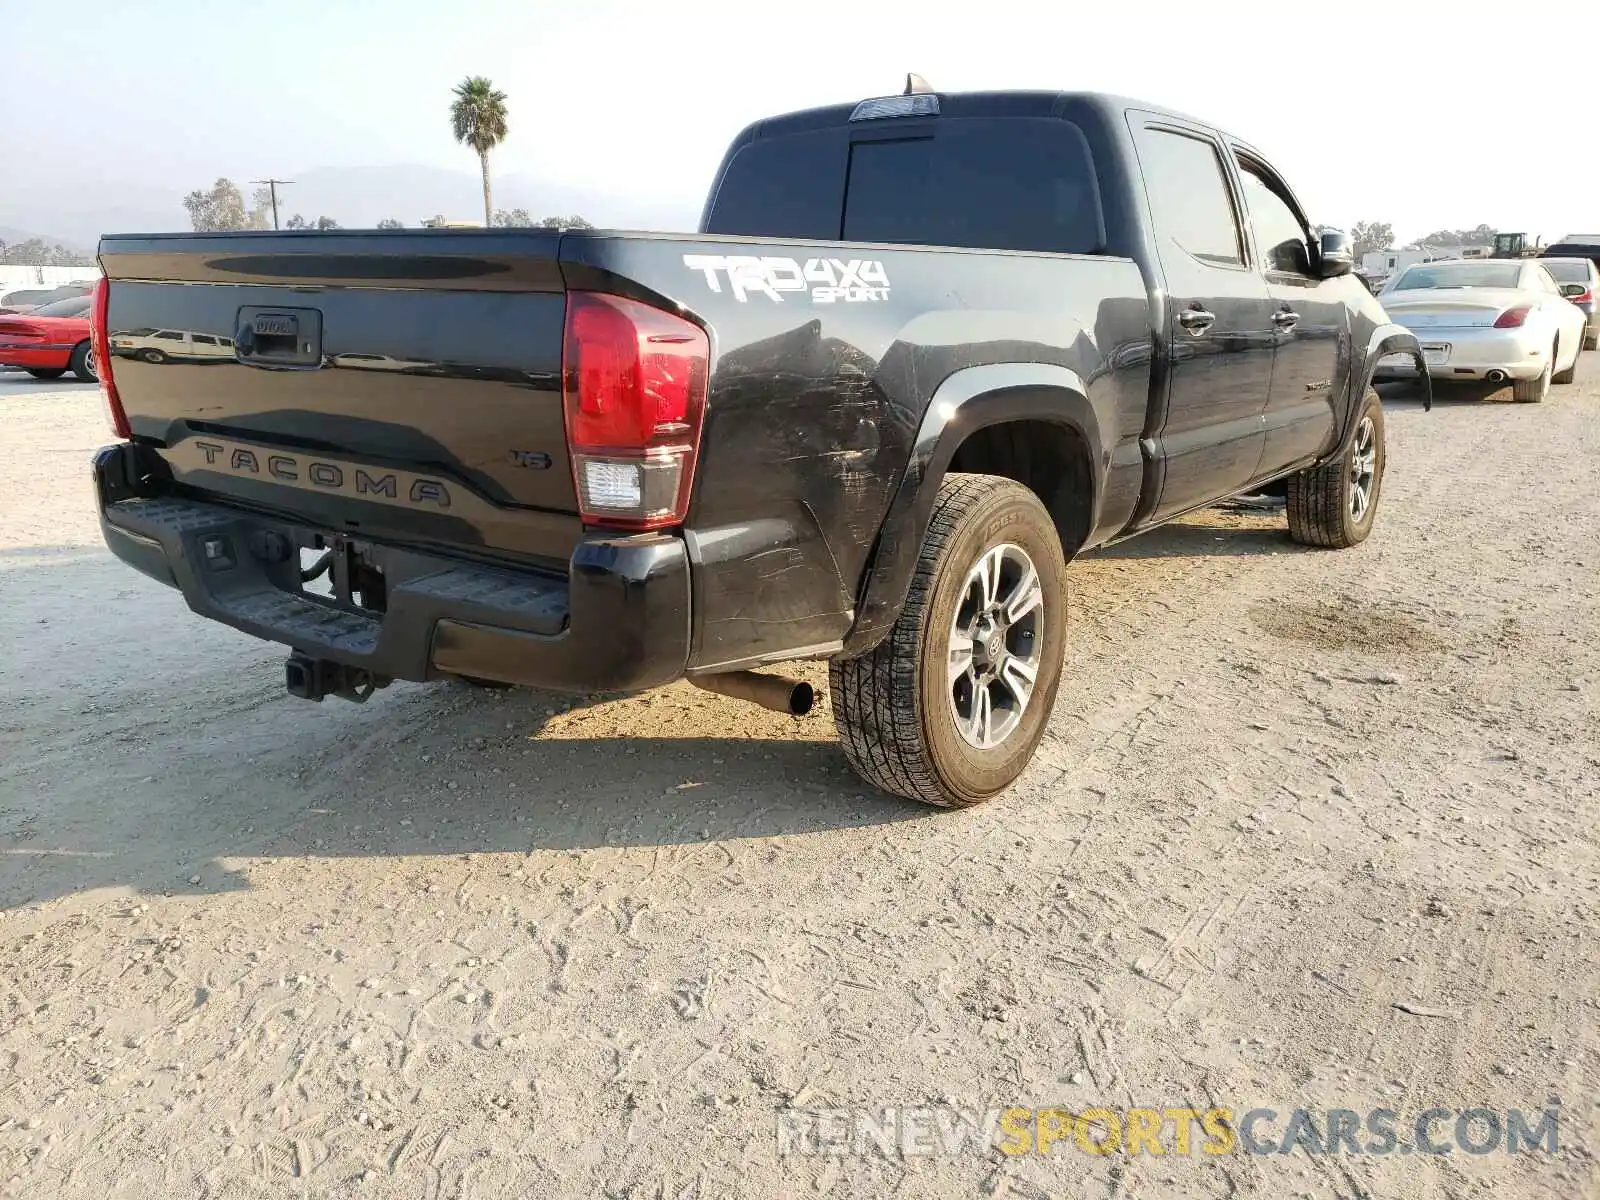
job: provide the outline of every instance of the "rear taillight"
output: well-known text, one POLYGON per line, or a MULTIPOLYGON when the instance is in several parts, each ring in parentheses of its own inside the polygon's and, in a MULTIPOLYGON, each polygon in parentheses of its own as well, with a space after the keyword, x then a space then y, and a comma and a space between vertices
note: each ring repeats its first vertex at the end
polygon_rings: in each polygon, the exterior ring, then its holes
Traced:
POLYGON ((574 292, 568 295, 563 352, 563 391, 567 437, 581 515, 586 523, 638 530, 655 529, 682 523, 687 509, 705 407, 710 345, 705 331, 686 320, 632 300, 602 293, 574 292))
POLYGON ((1575 304, 1582 304, 1591 302, 1593 299, 1593 294, 1590 289, 1587 289, 1575 295, 1568 297, 1571 302, 1575 304))
POLYGON ((91 326, 91 343, 95 360, 94 372, 97 376, 108 423, 113 433, 121 439, 131 439, 131 430, 113 379, 112 359, 107 332, 109 292, 109 280, 103 276, 94 287, 91 326))
POLYGON ((1523 326, 1531 310, 1531 306, 1519 306, 1504 311, 1495 321, 1493 327, 1502 329, 1511 328, 1518 328, 1523 326))

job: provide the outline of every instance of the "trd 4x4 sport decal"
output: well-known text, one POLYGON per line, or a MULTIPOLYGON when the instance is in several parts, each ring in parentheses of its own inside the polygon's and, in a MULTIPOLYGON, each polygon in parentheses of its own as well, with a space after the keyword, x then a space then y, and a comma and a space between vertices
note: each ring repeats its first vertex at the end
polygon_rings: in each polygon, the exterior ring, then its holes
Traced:
POLYGON ((876 260, 807 259, 803 262, 785 257, 685 255, 682 261, 690 269, 702 272, 711 291, 722 293, 724 274, 729 289, 736 300, 744 303, 752 293, 763 294, 775 302, 782 302, 786 293, 804 293, 815 303, 883 301, 889 298, 889 283, 883 262, 876 260))

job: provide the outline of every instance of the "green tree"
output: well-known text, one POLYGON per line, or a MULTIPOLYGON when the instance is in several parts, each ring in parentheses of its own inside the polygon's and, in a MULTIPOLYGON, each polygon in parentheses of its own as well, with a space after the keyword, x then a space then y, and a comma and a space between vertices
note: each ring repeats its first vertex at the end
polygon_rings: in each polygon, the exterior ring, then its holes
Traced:
POLYGON ((1487 224, 1481 224, 1473 229, 1442 229, 1434 231, 1419 239, 1417 244, 1476 246, 1492 246, 1498 230, 1487 224))
POLYGON ((451 105, 451 120, 453 135, 458 142, 469 146, 478 154, 480 161, 486 225, 493 225, 492 194, 488 155, 507 135, 506 95, 495 89, 489 79, 478 76, 467 78, 454 89, 454 99, 451 105))
POLYGON ((385 230, 394 229, 401 229, 405 228, 404 224, 400 220, 393 218, 386 218, 378 220, 376 228, 385 230))
POLYGON ((1389 249, 1394 243, 1392 225, 1386 222, 1368 221, 1357 221, 1350 231, 1354 252, 1358 258, 1364 254, 1389 249))
POLYGON ((78 253, 58 244, 49 243, 39 238, 31 238, 26 241, 9 245, 0 241, 0 263, 33 266, 85 266, 94 264, 94 257, 78 253))
POLYGON ((578 215, 569 216, 549 216, 537 223, 543 228, 564 229, 594 229, 593 225, 584 218, 578 215))
POLYGON ((196 190, 186 196, 183 203, 189 214, 192 226, 196 232, 235 231, 247 228, 249 218, 243 195, 237 185, 227 178, 218 178, 210 190, 196 190))
POLYGON ((496 227, 530 227, 536 224, 527 209, 520 208, 510 210, 496 209, 493 216, 492 225, 496 227))
POLYGON ((192 191, 182 201, 189 214, 193 229, 199 232, 251 230, 271 228, 271 193, 265 188, 257 189, 252 195, 251 204, 247 206, 243 193, 234 182, 220 177, 210 189, 192 191))
POLYGON ((320 216, 313 221, 308 221, 303 215, 296 213, 288 218, 284 223, 284 228, 288 230, 315 230, 324 231, 342 228, 335 219, 325 216, 320 216))

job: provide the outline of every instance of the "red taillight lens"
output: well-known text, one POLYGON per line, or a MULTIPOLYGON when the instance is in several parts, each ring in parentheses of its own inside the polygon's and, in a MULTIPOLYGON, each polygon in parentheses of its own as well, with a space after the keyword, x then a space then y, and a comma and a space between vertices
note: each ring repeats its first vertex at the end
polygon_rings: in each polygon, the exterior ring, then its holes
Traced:
POLYGON ((1575 304, 1582 304, 1591 302, 1593 298, 1592 290, 1586 289, 1580 293, 1569 297, 1570 301, 1575 304))
POLYGON ((102 276, 94 288, 90 337, 95 360, 95 369, 109 426, 116 436, 123 439, 131 439, 131 430, 115 385, 107 329, 109 293, 109 280, 102 276))
POLYGON ((1502 329, 1523 327, 1528 315, 1531 310, 1531 306, 1519 306, 1506 310, 1496 320, 1493 327, 1502 329))
POLYGON ((654 529, 681 523, 686 512, 704 413, 709 363, 709 342, 705 331, 686 320, 636 301, 601 293, 573 292, 568 295, 563 354, 563 392, 567 435, 581 514, 586 522, 637 530, 654 529))

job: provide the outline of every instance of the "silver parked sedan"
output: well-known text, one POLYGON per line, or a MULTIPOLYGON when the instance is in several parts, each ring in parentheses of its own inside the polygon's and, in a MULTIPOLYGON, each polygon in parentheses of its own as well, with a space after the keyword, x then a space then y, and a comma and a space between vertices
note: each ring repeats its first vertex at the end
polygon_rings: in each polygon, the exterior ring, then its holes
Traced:
MULTIPOLYGON (((1541 259, 1513 260, 1447 260, 1412 266, 1394 275, 1385 285, 1378 297, 1393 321, 1412 330, 1420 340, 1428 372, 1434 379, 1512 382, 1517 401, 1542 401, 1551 383, 1572 383, 1587 328, 1584 314, 1566 298, 1541 259)), ((1379 360, 1377 378, 1406 378, 1416 372, 1411 358, 1396 354, 1379 360)))
POLYGON ((1584 350, 1600 349, 1600 268, 1592 259, 1585 257, 1546 257, 1539 260, 1548 269, 1569 301, 1585 313, 1587 321, 1587 331, 1584 343, 1584 350))

